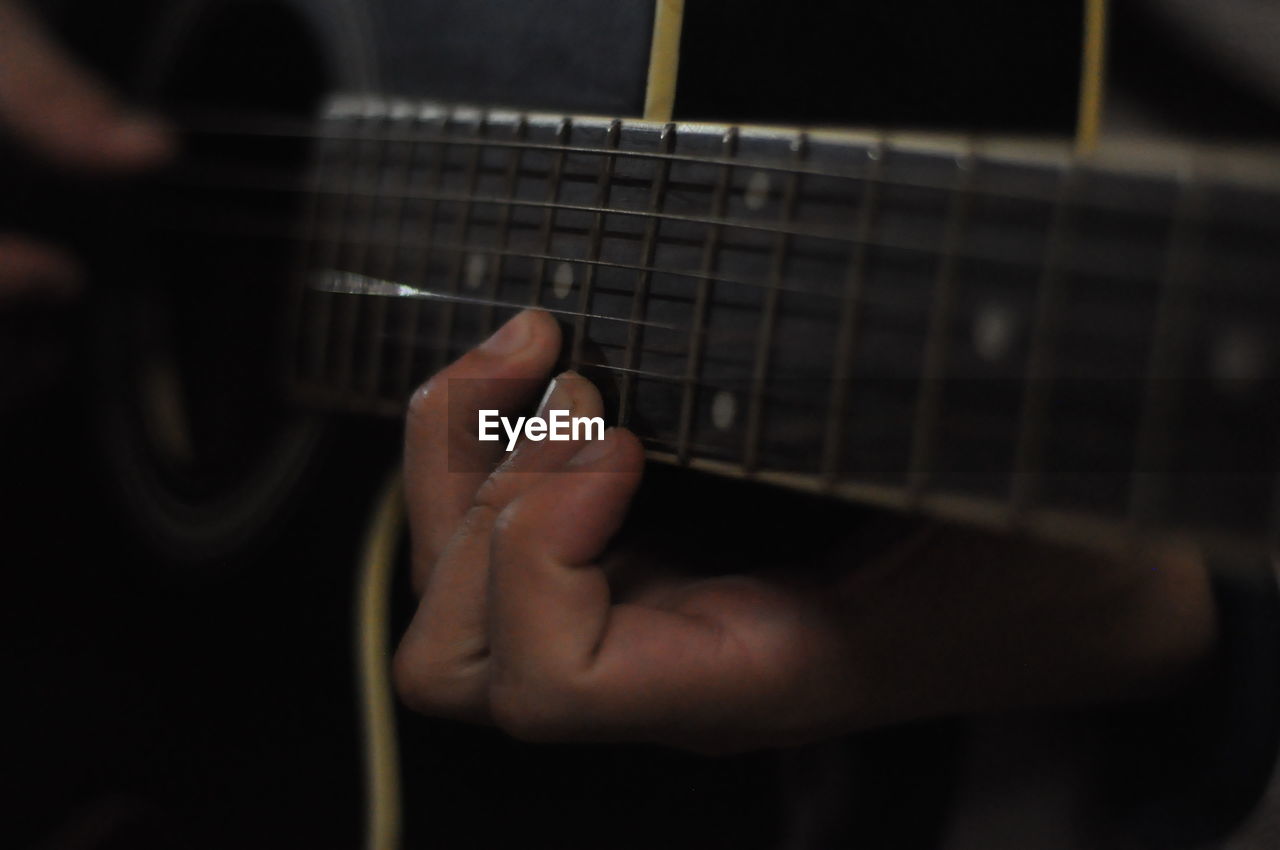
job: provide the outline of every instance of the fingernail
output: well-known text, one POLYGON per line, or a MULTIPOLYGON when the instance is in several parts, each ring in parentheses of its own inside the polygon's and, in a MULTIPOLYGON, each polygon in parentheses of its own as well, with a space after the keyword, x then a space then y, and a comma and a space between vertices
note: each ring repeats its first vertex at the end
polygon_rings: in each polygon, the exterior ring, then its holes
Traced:
POLYGON ((531 336, 531 325, 528 313, 522 312, 511 319, 496 332, 481 344, 480 349, 490 354, 501 356, 510 356, 522 350, 529 343, 531 336))
POLYGON ((611 428, 605 431, 602 440, 588 440, 569 462, 568 466, 578 466, 589 465, 606 458, 613 453, 616 446, 615 429, 611 428))
POLYGON ((545 392, 538 405, 536 415, 545 418, 548 410, 565 410, 572 414, 574 407, 574 399, 569 384, 572 380, 574 373, 570 372, 565 372, 555 378, 549 383, 545 392))

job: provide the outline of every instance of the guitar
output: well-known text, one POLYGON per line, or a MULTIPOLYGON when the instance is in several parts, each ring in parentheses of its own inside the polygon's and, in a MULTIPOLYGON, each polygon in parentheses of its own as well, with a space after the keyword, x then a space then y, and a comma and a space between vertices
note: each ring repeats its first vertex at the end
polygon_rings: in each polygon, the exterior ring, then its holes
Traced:
MULTIPOLYGON (((849 92, 861 80, 882 88, 892 75, 876 67, 899 43, 848 45, 823 4, 744 10, 675 2, 467 4, 397 0, 182 4, 158 12, 137 48, 134 89, 172 113, 186 140, 184 161, 145 189, 155 215, 143 228, 152 266, 112 297, 101 366, 107 386, 106 431, 125 498, 159 548, 186 562, 217 561, 260 537, 308 480, 336 411, 397 419, 414 387, 518 310, 537 305, 566 325, 564 362, 602 385, 616 421, 637 432, 655 461, 940 519, 1096 546, 1176 532, 1216 557, 1243 564, 1269 558, 1276 521, 1280 298, 1275 294, 1278 159, 1228 147, 1111 147, 1102 136, 1106 10, 1098 0, 1004 21, 1034 34, 972 64, 987 71, 931 77, 932 98, 849 92), (852 131, 850 125, 929 122, 928 99, 950 134, 852 131), (1063 83, 1011 122, 992 104, 1022 101, 1037 84, 1063 83)), ((931 71, 989 44, 971 22, 931 71)))

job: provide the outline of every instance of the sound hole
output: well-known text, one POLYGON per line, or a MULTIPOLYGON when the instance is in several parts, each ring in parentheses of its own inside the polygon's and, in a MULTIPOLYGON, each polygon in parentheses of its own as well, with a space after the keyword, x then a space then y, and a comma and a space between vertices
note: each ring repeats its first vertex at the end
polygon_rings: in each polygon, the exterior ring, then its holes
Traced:
POLYGON ((154 541, 183 560, 207 561, 242 546, 269 522, 306 467, 318 425, 289 404, 285 391, 288 312, 303 211, 301 186, 310 148, 302 129, 329 85, 324 60, 306 24, 288 9, 274 4, 233 2, 212 5, 193 29, 166 74, 160 100, 181 134, 181 157, 146 187, 136 210, 141 227, 134 248, 114 272, 106 355, 115 464, 133 508, 154 541), (262 134, 268 124, 289 132, 262 134))

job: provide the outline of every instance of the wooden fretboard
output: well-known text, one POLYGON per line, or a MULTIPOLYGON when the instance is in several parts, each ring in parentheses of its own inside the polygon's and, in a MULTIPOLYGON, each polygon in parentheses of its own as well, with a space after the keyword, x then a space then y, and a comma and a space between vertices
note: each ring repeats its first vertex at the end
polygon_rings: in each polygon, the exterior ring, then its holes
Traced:
POLYGON ((1274 523, 1280 437, 1280 201, 1268 178, 1227 179, 1198 161, 1180 171, 1128 170, 1072 159, 1049 147, 908 141, 896 137, 558 117, 350 97, 334 100, 320 126, 296 344, 296 388, 308 400, 349 409, 398 415, 413 387, 520 309, 534 304, 560 317, 566 330, 565 364, 599 381, 617 416, 661 459, 941 516, 1101 539, 1109 531, 1173 528, 1225 545, 1266 546, 1274 523))

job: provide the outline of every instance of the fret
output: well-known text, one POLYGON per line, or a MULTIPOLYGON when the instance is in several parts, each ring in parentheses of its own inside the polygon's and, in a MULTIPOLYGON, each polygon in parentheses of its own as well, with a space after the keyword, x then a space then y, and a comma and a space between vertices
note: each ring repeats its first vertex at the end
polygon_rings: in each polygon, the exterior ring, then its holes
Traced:
POLYGON ((605 209, 608 203, 615 163, 613 154, 619 147, 622 121, 615 119, 609 125, 606 135, 605 145, 607 152, 602 155, 596 190, 596 207, 598 211, 594 214, 589 237, 588 259, 579 296, 579 314, 576 319, 570 361, 570 369, 578 370, 583 362, 582 354, 592 293, 601 247, 605 222, 605 209))
MULTIPOLYGON (((697 388, 704 351, 707 314, 722 230, 720 224, 708 224, 704 241, 694 309, 688 343, 688 352, 682 386, 679 427, 677 443, 677 457, 680 464, 687 465, 690 459, 692 429, 696 405, 697 388)), ((739 130, 735 127, 726 131, 722 139, 722 159, 712 197, 710 218, 714 221, 722 220, 725 216, 733 170, 732 159, 737 154, 739 130)))
POLYGON ((564 118, 558 124, 556 134, 556 149, 554 153, 548 179, 543 220, 539 240, 543 248, 541 257, 535 257, 530 282, 530 304, 536 306, 540 305, 542 289, 546 274, 546 255, 550 254, 566 154, 572 128, 572 119, 564 118))
POLYGON ((834 352, 833 369, 821 469, 830 487, 839 480, 845 419, 849 400, 849 384, 852 378, 852 363, 857 335, 858 316, 874 222, 876 205, 887 147, 882 139, 866 151, 868 161, 866 174, 862 181, 863 194, 854 231, 855 243, 852 250, 844 285, 837 341, 834 352))
MULTIPOLYGON (((464 190, 454 224, 454 245, 465 246, 470 226, 473 207, 472 199, 476 193, 484 145, 474 145, 468 158, 464 190)), ((440 342, 436 360, 436 371, 442 369, 450 361, 453 347, 458 342, 454 338, 458 298, 445 300, 442 307, 437 338, 440 342)), ((456 297, 461 294, 463 283, 464 268, 470 256, 459 246, 455 251, 450 273, 450 293, 456 297)), ((483 136, 488 123, 488 114, 481 114, 475 132, 478 138, 483 136)))
MULTIPOLYGON (((641 264, 645 269, 639 273, 631 302, 631 322, 628 326, 624 359, 625 372, 621 384, 617 422, 621 425, 629 423, 634 393, 636 358, 642 332, 642 323, 646 310, 659 224, 659 220, 656 215, 646 220, 641 251, 641 264)), ((656 161, 649 203, 650 211, 656 213, 662 210, 672 163, 668 158, 656 161)), ((669 123, 664 126, 659 141, 659 149, 664 153, 671 153, 674 146, 676 133, 674 124, 669 123)))
MULTIPOLYGON (((495 251, 490 255, 492 260, 489 267, 488 296, 491 301, 497 301, 506 257, 510 246, 509 232, 523 150, 518 143, 511 148, 504 180, 504 193, 509 202, 499 208, 497 228, 495 235, 495 251)), ((513 141, 519 143, 526 138, 528 130, 528 118, 522 114, 514 124, 512 130, 513 141)), ((495 308, 491 305, 484 310, 481 337, 488 337, 494 329, 495 308)))
MULTIPOLYGON (((416 159, 423 152, 433 152, 427 183, 438 192, 444 189, 444 171, 449 149, 446 131, 450 118, 449 113, 426 108, 418 116, 418 122, 424 126, 420 136, 427 136, 425 129, 433 121, 438 119, 443 126, 439 141, 426 142, 420 137, 414 147, 414 154, 411 160, 411 173, 416 159)), ((414 299, 406 312, 402 358, 399 365, 399 378, 395 385, 401 388, 401 396, 408 396, 424 376, 415 373, 416 358, 415 353, 422 320, 423 302, 414 299)), ((407 282, 413 285, 425 285, 427 280, 435 237, 436 218, 439 203, 434 197, 424 200, 423 219, 426 231, 416 235, 418 248, 406 273, 407 282)))
MULTIPOLYGON (((405 125, 412 126, 412 107, 406 102, 396 102, 389 105, 388 114, 391 123, 387 144, 397 150, 396 159, 388 164, 383 173, 383 185, 389 190, 384 194, 388 229, 395 234, 400 232, 405 201, 399 189, 408 179, 412 153, 412 134, 405 125)), ((369 326, 370 354, 366 364, 364 386, 369 397, 377 397, 381 380, 385 330, 387 322, 388 298, 375 298, 371 304, 369 326)), ((378 276, 388 280, 395 278, 402 240, 394 240, 381 251, 378 276)), ((372 242, 375 232, 376 216, 370 216, 367 241, 372 242)))
POLYGON ((908 502, 918 504, 930 477, 935 451, 951 321, 955 306, 955 270, 957 249, 961 238, 971 198, 970 191, 977 165, 976 158, 971 150, 957 158, 957 187, 952 191, 933 290, 933 301, 925 344, 921 383, 914 416, 907 483, 908 502))
MULTIPOLYGON (((789 253, 790 235, 784 230, 775 235, 762 315, 757 332, 750 400, 743 452, 743 467, 748 472, 754 471, 758 465, 762 436, 763 411, 765 399, 764 391, 767 378, 782 282, 789 253)), ((783 197, 782 216, 784 227, 790 227, 794 219, 801 178, 799 169, 789 173, 783 197)), ((795 165, 801 166, 808 151, 808 134, 800 133, 793 143, 795 165)))
POLYGON ((1137 450, 1129 497, 1129 519, 1138 526, 1148 525, 1160 515, 1168 475, 1167 466, 1172 446, 1170 432, 1179 401, 1179 387, 1188 377, 1185 367, 1200 260, 1203 227, 1196 227, 1202 217, 1201 189, 1187 173, 1180 171, 1177 176, 1179 188, 1170 225, 1165 269, 1162 274, 1160 299, 1153 331, 1138 436, 1137 450))
MULTIPOLYGON (((334 351, 335 370, 332 387, 339 391, 353 391, 357 356, 357 333, 365 299, 348 299, 343 302, 344 311, 339 317, 340 325, 334 351)), ((366 185, 378 185, 377 177, 382 169, 388 143, 382 125, 387 122, 387 110, 381 101, 370 99, 366 102, 364 116, 366 137, 361 143, 362 170, 366 176, 360 181, 366 185)), ((357 195, 356 201, 359 207, 349 228, 351 234, 344 234, 341 244, 346 247, 348 256, 344 266, 353 271, 363 271, 366 267, 379 193, 357 195), (364 238, 351 239, 357 228, 364 232, 364 238)))
POLYGON ((1010 496, 1010 514, 1015 519, 1024 516, 1039 496, 1037 481, 1042 475, 1044 441, 1048 418, 1055 328, 1061 305, 1064 273, 1063 266, 1067 248, 1073 198, 1078 177, 1074 163, 1066 165, 1058 180, 1058 188, 1046 243, 1043 270, 1037 285, 1038 295, 1031 333, 1023 402, 1019 415, 1020 424, 1014 455, 1014 472, 1010 496))

